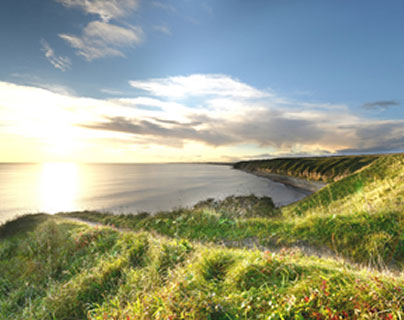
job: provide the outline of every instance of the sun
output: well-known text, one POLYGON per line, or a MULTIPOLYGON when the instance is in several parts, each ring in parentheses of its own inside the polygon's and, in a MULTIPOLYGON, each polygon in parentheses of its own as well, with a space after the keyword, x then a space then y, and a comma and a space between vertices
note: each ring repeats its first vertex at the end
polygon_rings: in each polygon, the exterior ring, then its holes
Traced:
POLYGON ((40 179, 40 185, 41 211, 48 213, 54 213, 62 211, 72 211, 77 210, 77 199, 80 185, 79 180, 79 169, 77 163, 51 162, 42 164, 40 179))

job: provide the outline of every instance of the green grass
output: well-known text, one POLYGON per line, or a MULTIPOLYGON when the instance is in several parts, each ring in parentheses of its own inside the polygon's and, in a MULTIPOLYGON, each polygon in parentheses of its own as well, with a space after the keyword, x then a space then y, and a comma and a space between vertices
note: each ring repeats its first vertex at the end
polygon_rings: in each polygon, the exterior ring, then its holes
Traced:
MULTIPOLYGON (((69 215, 100 222, 130 228, 137 231, 143 230, 156 232, 170 237, 178 237, 190 240, 219 243, 223 242, 241 245, 253 242, 264 246, 273 245, 283 246, 304 245, 316 248, 320 250, 326 249, 353 262, 378 267, 394 267, 400 269, 404 259, 404 236, 403 232, 404 202, 404 154, 379 156, 372 164, 338 181, 331 183, 324 188, 297 203, 276 210, 270 205, 263 205, 265 214, 240 215, 243 206, 252 207, 248 201, 237 200, 218 202, 207 201, 190 210, 179 210, 152 216, 145 214, 139 216, 123 215, 112 215, 86 212, 82 213, 70 213, 69 215)), ((260 199, 254 199, 259 203, 260 199)))
POLYGON ((375 155, 370 156, 343 156, 321 157, 293 158, 280 158, 269 160, 260 160, 239 162, 234 165, 235 168, 254 172, 256 171, 260 171, 291 176, 313 180, 317 180, 327 182, 336 181, 349 175, 367 166, 380 157, 381 156, 375 155))
POLYGON ((276 319, 398 319, 403 316, 404 280, 401 276, 396 276, 354 268, 340 261, 307 257, 295 250, 284 250, 279 253, 264 252, 256 250, 232 249, 214 245, 205 245, 184 240, 171 239, 143 232, 120 231, 107 227, 92 227, 69 222, 60 217, 49 216, 25 237, 12 237, 0 243, 1 252, 0 295, 0 319, 276 319), (12 256, 7 250, 8 241, 14 242, 12 256))
POLYGON ((25 216, 0 227, 0 319, 278 319, 403 319, 404 279, 401 273, 404 261, 404 154, 353 158, 348 160, 361 162, 342 175, 342 160, 322 171, 322 175, 336 180, 319 191, 298 202, 282 208, 275 208, 270 199, 253 197, 230 197, 222 201, 206 200, 191 209, 183 209, 151 215, 145 213, 138 215, 113 215, 94 212, 63 213, 55 216, 41 215, 25 216), (70 216, 101 223, 106 227, 92 227, 67 220, 70 216), (334 254, 327 259, 304 255, 305 251, 334 254))

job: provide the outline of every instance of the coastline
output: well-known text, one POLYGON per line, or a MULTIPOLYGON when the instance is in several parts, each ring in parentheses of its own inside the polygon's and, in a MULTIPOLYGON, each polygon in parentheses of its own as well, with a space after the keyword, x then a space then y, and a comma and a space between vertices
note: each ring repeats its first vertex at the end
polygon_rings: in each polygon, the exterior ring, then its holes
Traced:
POLYGON ((300 190, 309 195, 319 190, 328 184, 327 183, 315 181, 311 181, 300 178, 289 176, 277 174, 266 172, 262 170, 256 171, 257 170, 238 169, 237 169, 257 176, 266 178, 271 180, 277 182, 284 184, 288 186, 296 188, 300 190))

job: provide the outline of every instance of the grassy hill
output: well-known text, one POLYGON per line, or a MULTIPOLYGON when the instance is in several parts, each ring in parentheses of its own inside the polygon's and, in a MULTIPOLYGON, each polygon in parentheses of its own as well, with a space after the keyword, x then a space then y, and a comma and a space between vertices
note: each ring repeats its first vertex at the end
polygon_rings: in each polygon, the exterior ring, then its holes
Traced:
MULTIPOLYGON (((331 182, 326 187, 297 203, 277 209, 269 198, 245 197, 231 197, 221 202, 210 200, 199 203, 195 208, 154 215, 144 214, 136 216, 103 214, 95 212, 80 212, 55 215, 33 215, 23 217, 0 227, 0 319, 270 319, 401 319, 404 315, 404 278, 402 274, 404 259, 404 154, 377 156, 349 157, 347 159, 321 158, 313 170, 331 182), (102 224, 97 226, 76 222, 71 218, 80 218, 102 224)), ((301 164, 309 160, 315 164, 316 159, 301 159, 301 164)))
POLYGON ((239 162, 234 165, 235 168, 253 172, 266 172, 291 176, 318 181, 330 182, 339 180, 357 171, 362 168, 367 166, 380 157, 377 155, 366 155, 364 156, 343 156, 321 157, 289 158, 280 158, 268 160, 260 160, 239 162))

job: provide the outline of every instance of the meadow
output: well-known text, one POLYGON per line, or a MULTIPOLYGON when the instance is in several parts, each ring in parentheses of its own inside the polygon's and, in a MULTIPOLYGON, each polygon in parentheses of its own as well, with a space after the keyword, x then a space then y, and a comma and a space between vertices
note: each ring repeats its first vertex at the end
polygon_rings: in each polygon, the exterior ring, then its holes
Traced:
POLYGON ((372 156, 287 159, 240 163, 234 166, 241 169, 260 170, 325 181, 328 185, 299 202, 277 209, 270 198, 253 196, 228 198, 222 201, 208 200, 201 202, 191 209, 182 209, 157 214, 115 215, 96 212, 73 212, 54 215, 39 214, 25 216, 0 226, 0 319, 275 319, 402 319, 404 315, 404 277, 402 273, 404 260, 404 154, 372 156))

